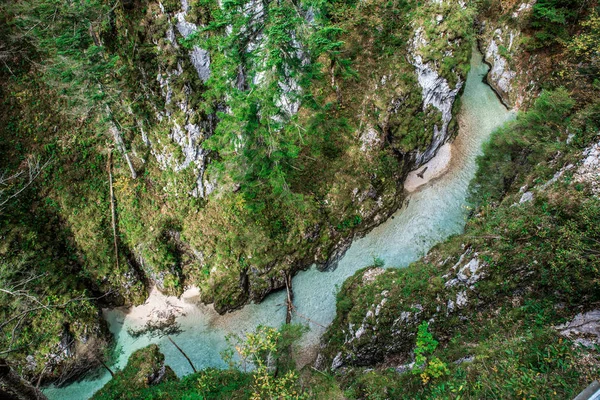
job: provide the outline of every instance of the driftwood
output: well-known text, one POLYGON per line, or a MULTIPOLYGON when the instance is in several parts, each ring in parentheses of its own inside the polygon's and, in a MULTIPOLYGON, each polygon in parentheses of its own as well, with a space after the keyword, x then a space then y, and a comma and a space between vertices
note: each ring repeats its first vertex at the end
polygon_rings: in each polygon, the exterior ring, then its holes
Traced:
POLYGON ((191 360, 186 354, 170 337, 171 336, 167 336, 168 339, 187 360, 191 367, 194 373, 198 372, 197 371, 193 364, 191 360))
POLYGON ((422 168, 424 169, 419 173, 417 173, 417 177, 422 178, 420 179, 424 179, 424 174, 428 168, 429 167, 422 168))
POLYGON ((294 310, 293 301, 293 297, 292 284, 291 275, 284 272, 283 272, 285 280, 287 295, 286 303, 287 305, 286 320, 286 324, 291 324, 292 314, 294 310))
POLYGON ((97 359, 102 366, 109 372, 112 378, 114 378, 114 373, 108 366, 101 358, 97 358, 97 359))
POLYGON ((314 324, 325 329, 327 328, 327 327, 319 323, 300 313, 297 310, 293 305, 292 307, 292 311, 295 312, 296 315, 304 319, 309 322, 314 324))
POLYGON ((296 308, 293 303, 293 297, 292 282, 291 275, 284 272, 281 272, 284 274, 287 294, 286 305, 287 310, 286 315, 286 324, 291 324, 292 315, 295 313, 298 317, 302 318, 311 323, 323 328, 327 327, 298 312, 296 308))

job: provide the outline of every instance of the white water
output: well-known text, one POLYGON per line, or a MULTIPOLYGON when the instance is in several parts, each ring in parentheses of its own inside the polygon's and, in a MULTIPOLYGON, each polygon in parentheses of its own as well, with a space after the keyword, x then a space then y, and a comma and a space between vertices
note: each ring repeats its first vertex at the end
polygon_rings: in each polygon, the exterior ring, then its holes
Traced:
MULTIPOLYGON (((487 68, 482 62, 480 52, 474 51, 459 116, 459 134, 452 145, 452 156, 447 172, 410 195, 405 206, 386 222, 375 228, 363 238, 355 240, 339 263, 337 269, 331 272, 319 272, 314 267, 297 275, 293 280, 294 302, 299 313, 307 316, 323 325, 328 325, 335 317, 335 293, 344 280, 359 269, 372 264, 375 256, 384 260, 386 267, 403 267, 423 256, 432 246, 455 234, 461 233, 464 228, 467 209, 466 197, 468 185, 475 172, 475 160, 484 142, 494 129, 510 118, 512 114, 506 110, 489 87, 482 82, 487 68)), ((197 298, 191 290, 180 299, 168 298, 153 292, 148 304, 129 311, 109 310, 105 315, 119 347, 122 351, 114 368, 123 368, 132 352, 151 343, 158 343, 166 358, 166 362, 179 376, 193 372, 187 362, 167 339, 142 337, 133 340, 126 332, 127 326, 139 326, 142 318, 154 308, 160 308, 167 301, 183 308, 185 315, 177 319, 184 331, 172 337, 190 357, 197 369, 226 366, 220 357, 220 352, 226 348, 225 335, 232 332, 250 331, 260 324, 278 326, 285 321, 285 294, 281 292, 272 294, 259 304, 251 304, 238 311, 220 317, 210 306, 196 305, 197 298)), ((51 399, 63 400, 88 398, 109 380, 109 374, 104 372, 99 379, 82 381, 63 388, 48 388, 43 391, 51 399)), ((310 323, 311 330, 303 339, 305 351, 302 358, 309 359, 324 328, 310 323)), ((307 323, 304 319, 296 316, 296 322, 307 323)))

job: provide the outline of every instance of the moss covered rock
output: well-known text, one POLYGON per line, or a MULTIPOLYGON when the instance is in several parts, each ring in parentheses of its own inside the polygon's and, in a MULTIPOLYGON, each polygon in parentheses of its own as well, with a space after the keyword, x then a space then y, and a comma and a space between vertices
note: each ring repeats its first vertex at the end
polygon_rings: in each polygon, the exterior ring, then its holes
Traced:
POLYGON ((104 399, 115 399, 134 398, 136 393, 155 385, 165 382, 171 382, 179 380, 172 369, 164 364, 164 356, 159 350, 158 345, 152 344, 145 348, 138 350, 131 355, 125 368, 121 371, 116 372, 112 380, 92 397, 97 400, 104 399))

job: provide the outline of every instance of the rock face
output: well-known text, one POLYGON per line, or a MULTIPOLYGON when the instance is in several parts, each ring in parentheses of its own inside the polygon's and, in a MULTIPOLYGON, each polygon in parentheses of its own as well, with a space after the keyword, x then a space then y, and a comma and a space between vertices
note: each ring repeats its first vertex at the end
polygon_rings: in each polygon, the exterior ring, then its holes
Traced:
MULTIPOLYGON (((200 79, 204 82, 206 82, 210 76, 210 57, 209 52, 195 45, 189 53, 190 60, 197 72, 200 79)), ((190 8, 187 0, 181 0, 181 11, 176 14, 175 17, 177 21, 176 24, 177 29, 183 38, 186 38, 197 31, 198 27, 192 23, 185 20, 190 8)), ((172 28, 168 34, 169 39, 173 39, 172 28)))
POLYGON ((29 382, 26 381, 8 365, 4 359, 0 359, 0 398, 11 400, 34 400, 32 399, 41 400, 46 400, 47 398, 40 390, 29 382))
MULTIPOLYGON (((183 0, 148 4, 142 23, 150 61, 143 64, 143 88, 147 100, 144 111, 156 117, 151 121, 141 117, 137 122, 139 134, 131 145, 134 164, 146 173, 142 179, 148 194, 133 202, 129 199, 116 199, 143 214, 123 230, 134 260, 149 283, 170 294, 179 294, 187 284, 200 287, 202 302, 213 303, 220 313, 235 309, 250 301, 260 302, 269 292, 285 286, 280 272, 292 273, 314 263, 326 268, 333 267, 353 239, 386 219, 400 206, 405 195, 401 182, 408 171, 432 158, 453 133, 452 112, 464 81, 472 44, 466 39, 472 25, 469 17, 468 29, 452 20, 464 14, 463 6, 447 1, 429 2, 423 7, 415 5, 422 17, 414 26, 413 34, 391 28, 394 33, 407 39, 393 42, 394 51, 384 50, 373 44, 374 34, 355 26, 351 35, 368 51, 351 57, 356 65, 373 71, 360 71, 358 79, 341 79, 343 68, 332 61, 331 66, 318 64, 323 74, 311 88, 328 94, 326 100, 340 109, 326 118, 344 118, 356 135, 345 131, 339 143, 325 147, 323 157, 334 159, 344 157, 343 163, 335 163, 335 180, 324 175, 326 186, 303 194, 308 210, 304 221, 298 218, 281 218, 290 237, 275 239, 268 225, 246 228, 251 222, 240 183, 223 179, 220 191, 210 196, 217 186, 216 177, 208 175, 207 168, 215 154, 204 148, 219 123, 216 113, 207 115, 204 94, 216 73, 208 52, 199 46, 187 49, 179 42, 201 32, 201 25, 212 12, 183 0), (442 41, 434 42, 441 34, 447 34, 449 67, 442 66, 430 53, 442 41), (423 20, 435 16, 435 27, 432 31, 423 20), (260 249, 261 245, 246 244, 266 242, 272 249, 260 249), (351 147, 339 154, 342 140, 351 147), (382 52, 383 63, 373 53, 382 52), (224 231, 238 236, 233 240, 224 231)), ((234 14, 247 19, 242 28, 232 23, 220 33, 240 39, 240 51, 247 53, 232 70, 231 86, 243 92, 261 85, 278 86, 272 119, 283 127, 288 120, 299 127, 301 155, 305 142, 302 124, 312 124, 313 106, 302 108, 304 77, 293 68, 311 63, 311 32, 321 21, 319 10, 298 10, 301 21, 288 30, 286 64, 274 75, 272 65, 265 65, 270 56, 267 2, 248 0, 239 5, 234 14)), ((285 184, 299 193, 310 186, 301 181, 311 177, 294 178, 285 184)), ((239 152, 244 139, 239 134, 234 147, 232 153, 239 152)), ((215 106, 225 116, 229 111, 225 101, 215 106)), ((309 162, 297 161, 306 170, 312 168, 309 162)))
POLYGON ((366 366, 385 361, 387 355, 402 354, 411 354, 418 326, 424 321, 429 321, 432 325, 441 324, 452 318, 460 317, 464 312, 478 303, 476 284, 487 276, 488 265, 481 261, 477 253, 468 249, 459 258, 457 262, 445 268, 447 272, 442 276, 444 289, 433 294, 429 292, 416 293, 406 296, 390 276, 398 272, 391 270, 385 272, 380 268, 369 268, 347 280, 341 290, 342 300, 338 300, 338 313, 336 319, 324 338, 324 346, 318 367, 336 369, 345 366, 366 366), (346 302, 351 302, 352 306, 347 314, 340 312, 340 301, 345 306, 346 302), (365 304, 360 300, 350 300, 370 298, 370 304, 365 304))
POLYGON ((128 398, 130 393, 164 382, 178 380, 177 376, 169 366, 165 365, 164 356, 159 350, 159 348, 156 343, 135 352, 131 355, 125 368, 115 374, 114 378, 110 381, 99 391, 91 398, 128 398))
MULTIPOLYGON (((196 177, 196 183, 189 194, 195 197, 207 197, 214 188, 214 183, 205 179, 205 172, 209 159, 207 150, 202 147, 202 142, 213 134, 216 118, 213 114, 197 122, 198 111, 191 105, 189 100, 193 94, 193 90, 189 84, 184 84, 182 89, 183 93, 174 93, 172 81, 180 77, 184 72, 184 64, 180 59, 174 69, 159 69, 157 76, 157 81, 166 106, 163 111, 156 110, 156 117, 161 122, 165 121, 171 126, 168 143, 159 137, 151 139, 142 131, 144 143, 149 146, 161 169, 171 169, 176 172, 192 168, 196 177), (182 155, 177 155, 171 148, 174 143, 180 150, 182 155)), ((165 13, 168 23, 165 38, 168 44, 174 48, 176 52, 183 51, 179 47, 174 27, 182 38, 186 38, 198 30, 196 25, 185 20, 189 10, 189 6, 186 0, 181 0, 181 10, 173 15, 166 14, 164 7, 160 4, 161 12, 165 13)), ((189 59, 196 71, 198 77, 203 83, 210 77, 210 57, 207 51, 195 45, 189 52, 189 59)))
POLYGON ((595 196, 600 196, 600 142, 599 142, 584 150, 583 154, 584 158, 574 175, 574 179, 576 182, 585 183, 589 185, 592 191, 595 196))
POLYGON ((581 313, 575 316, 571 321, 556 327, 560 334, 571 339, 576 343, 589 347, 593 347, 595 345, 600 345, 600 310, 593 310, 585 313, 581 313))
POLYGON ((490 64, 490 70, 487 77, 488 84, 495 90, 506 106, 518 110, 538 93, 539 89, 533 77, 536 71, 536 59, 525 52, 522 47, 521 40, 520 22, 527 19, 536 0, 515 4, 505 14, 511 22, 505 25, 498 25, 497 21, 501 19, 483 21, 481 28, 480 46, 484 54, 486 63, 490 64))
MULTIPOLYGON (((578 164, 568 164, 564 166, 554 174, 552 178, 540 185, 537 185, 532 189, 540 191, 546 190, 565 176, 567 172, 572 171, 573 177, 572 182, 576 184, 583 184, 588 186, 594 196, 600 196, 600 142, 591 145, 582 152, 582 158, 578 164)), ((523 193, 519 201, 519 204, 530 202, 535 198, 535 194, 531 190, 527 190, 527 186, 524 186, 520 192, 523 193)))
POLYGON ((459 75, 456 85, 452 88, 447 80, 439 74, 432 62, 424 62, 422 56, 418 53, 429 45, 423 31, 423 28, 419 27, 415 33, 413 42, 411 48, 412 60, 417 76, 418 82, 422 89, 423 109, 425 110, 429 107, 435 107, 441 114, 441 124, 433 126, 433 138, 429 147, 423 152, 416 155, 416 165, 417 167, 431 160, 441 145, 443 145, 449 138, 449 124, 453 117, 452 111, 455 100, 463 85, 459 75))
POLYGON ((506 52, 510 52, 513 46, 514 32, 510 31, 509 35, 510 39, 508 44, 504 43, 501 29, 496 29, 485 51, 485 59, 491 66, 488 76, 488 81, 503 99, 510 99, 513 95, 513 88, 514 80, 517 74, 511 70, 506 59, 501 53, 501 47, 506 52))

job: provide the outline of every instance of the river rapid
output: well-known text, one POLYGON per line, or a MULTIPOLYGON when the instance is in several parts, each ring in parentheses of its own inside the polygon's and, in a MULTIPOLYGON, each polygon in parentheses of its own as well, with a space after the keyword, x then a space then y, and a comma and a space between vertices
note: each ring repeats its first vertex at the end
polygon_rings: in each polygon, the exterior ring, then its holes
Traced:
MULTIPOLYGON (((423 256, 432 247, 452 235, 462 233, 468 212, 467 191, 476 169, 476 158, 481 152, 482 145, 494 130, 515 115, 504 107, 495 94, 483 80, 489 68, 483 63, 481 54, 474 50, 458 117, 459 133, 454 142, 436 156, 445 158, 432 160, 432 165, 444 165, 443 171, 437 173, 435 178, 419 187, 407 197, 403 207, 384 223, 375 228, 364 237, 355 240, 333 271, 321 272, 314 267, 293 277, 294 301, 297 311, 294 322, 308 324, 310 329, 301 342, 300 363, 309 361, 314 356, 321 335, 335 316, 335 294, 344 281, 359 269, 372 264, 375 258, 383 260, 386 268, 404 267, 423 256)), ((178 313, 177 321, 183 331, 171 337, 186 352, 198 370, 208 367, 226 367, 219 354, 228 346, 225 337, 229 334, 253 330, 258 325, 278 326, 286 322, 285 291, 270 294, 261 304, 250 304, 242 309, 222 316, 217 314, 212 307, 199 304, 198 289, 190 289, 180 298, 166 297, 154 290, 145 305, 126 309, 105 310, 104 315, 116 340, 118 354, 113 369, 123 368, 132 352, 151 343, 157 343, 165 356, 166 363, 180 376, 191 373, 191 368, 185 359, 166 338, 143 336, 134 339, 127 332, 127 328, 141 327, 150 315, 169 309, 178 313)), ((101 371, 97 377, 77 382, 62 388, 49 387, 43 390, 50 400, 88 399, 110 379, 110 374, 101 371)))

